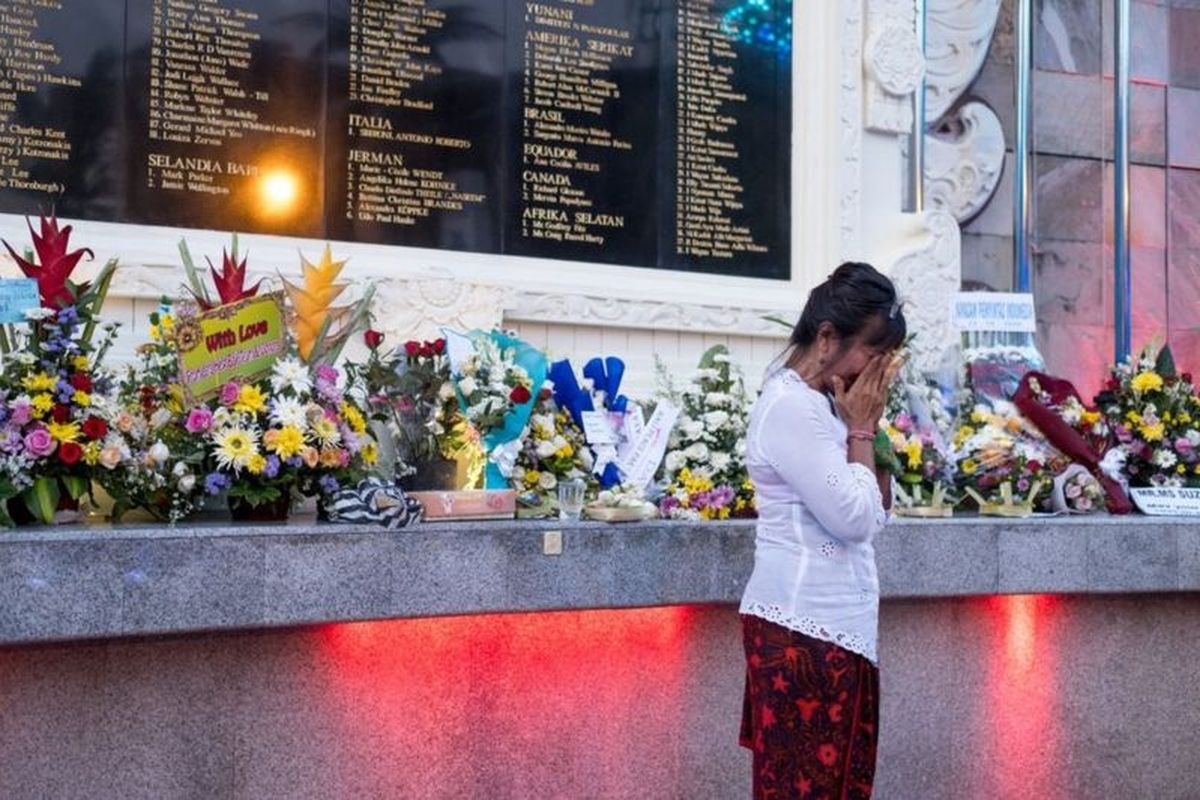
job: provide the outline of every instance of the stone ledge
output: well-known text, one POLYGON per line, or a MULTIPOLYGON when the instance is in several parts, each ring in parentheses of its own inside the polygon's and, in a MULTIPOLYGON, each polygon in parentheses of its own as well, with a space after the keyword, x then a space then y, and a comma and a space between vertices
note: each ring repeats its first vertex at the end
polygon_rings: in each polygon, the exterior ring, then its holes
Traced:
MULTIPOLYGON (((737 602, 753 564, 754 524, 745 522, 699 524, 660 522, 618 526, 589 523, 566 526, 543 522, 442 523, 392 533, 369 527, 318 525, 304 519, 288 525, 127 526, 21 530, 0 534, 0 645, 426 616, 737 602), (565 548, 561 556, 542 555, 542 533, 562 529, 565 548)), ((1107 593, 1200 591, 1200 520, 1098 517, 1021 520, 896 521, 877 542, 881 588, 884 599, 1024 593, 1107 593)))

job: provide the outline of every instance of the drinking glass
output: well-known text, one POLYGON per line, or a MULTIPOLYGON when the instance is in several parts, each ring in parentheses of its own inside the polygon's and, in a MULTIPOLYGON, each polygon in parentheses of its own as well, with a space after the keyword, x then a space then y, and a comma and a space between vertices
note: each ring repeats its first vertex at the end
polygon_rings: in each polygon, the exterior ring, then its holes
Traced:
POLYGON ((586 485, 583 480, 576 478, 558 482, 557 493, 561 520, 578 521, 583 509, 586 485))

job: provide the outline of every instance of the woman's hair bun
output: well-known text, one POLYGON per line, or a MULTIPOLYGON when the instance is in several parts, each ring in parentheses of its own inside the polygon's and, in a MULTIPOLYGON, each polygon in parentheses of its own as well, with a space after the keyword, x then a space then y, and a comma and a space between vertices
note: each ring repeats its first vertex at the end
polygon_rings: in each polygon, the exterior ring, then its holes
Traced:
POLYGON ((826 281, 811 292, 803 312, 792 334, 792 344, 799 347, 807 347, 815 341, 822 324, 829 323, 843 340, 868 333, 868 344, 878 347, 891 348, 901 345, 907 333, 906 324, 898 302, 897 292, 892 281, 869 264, 861 262, 845 262, 838 266, 826 281))

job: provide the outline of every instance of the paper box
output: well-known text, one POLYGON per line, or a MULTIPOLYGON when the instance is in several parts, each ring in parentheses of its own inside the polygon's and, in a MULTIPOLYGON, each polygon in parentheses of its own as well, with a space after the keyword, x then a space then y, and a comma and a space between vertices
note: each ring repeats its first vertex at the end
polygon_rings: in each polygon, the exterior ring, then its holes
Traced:
POLYGON ((421 502, 425 509, 425 519, 430 520, 448 521, 457 520, 502 520, 515 518, 516 506, 516 492, 509 490, 432 491, 410 492, 410 496, 421 502))

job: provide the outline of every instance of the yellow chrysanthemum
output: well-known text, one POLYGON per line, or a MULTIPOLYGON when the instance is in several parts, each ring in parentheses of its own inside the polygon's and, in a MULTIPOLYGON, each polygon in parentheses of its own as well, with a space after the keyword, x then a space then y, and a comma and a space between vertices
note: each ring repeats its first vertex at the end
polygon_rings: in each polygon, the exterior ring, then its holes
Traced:
POLYGON ((51 391, 57 386, 57 380, 53 377, 44 372, 39 372, 28 375, 23 379, 22 384, 26 390, 31 392, 44 391, 51 391))
POLYGON ((75 423, 56 423, 52 422, 47 424, 46 429, 54 440, 61 443, 72 442, 77 442, 81 435, 79 425, 75 423))
POLYGON ((969 475, 975 474, 978 470, 978 465, 976 461, 972 459, 967 459, 962 462, 960 466, 964 474, 969 475))
POLYGON ((1162 388, 1164 384, 1162 377, 1153 371, 1149 371, 1140 373, 1132 379, 1130 385, 1133 390, 1140 393, 1152 391, 1156 391, 1162 388))
POLYGON ((182 414, 185 406, 185 397, 181 384, 170 384, 167 388, 167 408, 174 414, 182 414))
POLYGON ((1165 431, 1163 423, 1159 422, 1153 425, 1142 424, 1138 429, 1139 433, 1144 440, 1148 442, 1162 441, 1165 431))
POLYGON ((90 466, 94 465, 98 463, 100 454, 102 450, 101 442, 93 441, 84 446, 83 451, 83 458, 85 463, 90 466))
POLYGON ((922 463, 922 453, 923 449, 920 440, 914 436, 907 443, 903 451, 907 457, 909 469, 916 469, 920 467, 922 463))
POLYGON ((1187 470, 1187 466, 1181 463, 1176 466, 1176 472, 1181 475, 1186 474, 1187 470))
POLYGON ((90 366, 88 356, 76 356, 72 361, 72 365, 76 371, 84 371, 88 370, 90 366))
POLYGON ((73 402, 77 405, 83 407, 87 407, 91 405, 91 397, 88 393, 81 390, 76 390, 72 397, 73 402))
POLYGON ((362 413, 355 407, 348 403, 343 403, 341 409, 342 416, 346 421, 351 430, 357 434, 361 434, 365 432, 366 428, 366 422, 362 413))
POLYGON ((361 449, 360 454, 364 464, 370 467, 378 462, 378 450, 376 444, 372 442, 366 445, 361 449))
POLYGON ((1088 427, 1091 427, 1097 424, 1101 419, 1101 413, 1094 411, 1084 411, 1081 416, 1081 420, 1084 425, 1088 427))
POLYGON ((1132 425, 1137 425, 1141 423, 1142 418, 1140 413, 1133 410, 1131 410, 1126 413, 1126 421, 1132 425))
POLYGON ((237 428, 233 428, 220 432, 215 438, 217 462, 223 468, 231 468, 239 470, 247 466, 251 457, 256 454, 256 446, 253 435, 248 431, 237 428))
POLYGON ((246 467, 249 472, 254 475, 259 475, 265 470, 267 462, 265 457, 261 453, 256 453, 248 458, 246 467))
POLYGON ((253 414, 263 413, 267 407, 265 394, 255 385, 249 383, 241 386, 237 402, 233 406, 234 410, 240 413, 253 414))
POLYGON ((570 444, 566 444, 559 450, 555 454, 556 457, 562 459, 567 459, 573 457, 574 453, 574 449, 570 444))
POLYGON ((959 447, 967 441, 975 433, 974 429, 968 426, 962 426, 956 433, 954 439, 954 446, 959 447))
POLYGON ((530 470, 525 473, 525 482, 527 486, 534 487, 538 485, 540 481, 541 475, 537 470, 530 470))
POLYGON ((275 453, 282 459, 288 459, 300 454, 304 450, 305 444, 302 432, 293 426, 285 426, 279 429, 270 431, 264 441, 268 450, 275 453))
POLYGON ((313 434, 320 443, 324 445, 332 445, 337 444, 340 439, 340 433, 336 424, 331 420, 326 417, 321 416, 312 423, 312 430, 313 434))
POLYGON ((54 404, 51 394, 42 393, 33 397, 31 401, 31 407, 32 413, 35 418, 40 418, 49 413, 54 404))
POLYGON ((160 325, 165 332, 171 332, 174 328, 174 320, 172 314, 160 314, 160 325))

